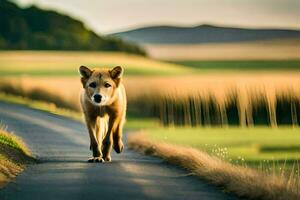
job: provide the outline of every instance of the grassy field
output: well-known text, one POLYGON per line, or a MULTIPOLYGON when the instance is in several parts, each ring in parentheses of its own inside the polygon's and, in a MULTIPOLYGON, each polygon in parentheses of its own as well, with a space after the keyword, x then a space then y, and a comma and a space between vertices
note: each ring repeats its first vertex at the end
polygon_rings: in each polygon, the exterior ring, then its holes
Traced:
POLYGON ((113 66, 122 63, 125 69, 125 76, 124 81, 127 92, 129 107, 128 112, 135 115, 143 113, 147 117, 158 117, 164 124, 193 124, 195 120, 197 125, 210 123, 223 124, 234 122, 233 124, 250 125, 260 123, 276 126, 276 116, 279 123, 297 124, 297 112, 299 106, 300 92, 299 86, 300 82, 300 70, 288 71, 282 66, 289 66, 295 70, 299 66, 300 60, 255 61, 250 60, 240 61, 193 61, 180 63, 187 65, 191 62, 195 67, 187 67, 183 65, 166 63, 139 56, 117 53, 89 52, 69 52, 41 51, 37 52, 25 51, 2 51, 0 55, 0 71, 2 83, 0 89, 4 92, 44 101, 48 101, 59 107, 71 109, 79 111, 79 94, 82 87, 79 79, 78 66, 82 64, 89 66, 113 66), (194 110, 201 108, 201 120, 196 119, 194 110), (290 113, 288 119, 280 119, 280 112, 290 113), (280 98, 286 98, 281 107, 277 108, 276 103, 280 102, 280 98), (241 65, 250 70, 236 70, 241 65), (264 71, 256 70, 262 68, 269 69, 264 71), (202 70, 197 67, 200 62, 202 70))
POLYGON ((225 71, 229 70, 230 71, 234 70, 238 71, 245 70, 252 70, 250 71, 257 70, 261 71, 274 70, 279 70, 283 71, 292 70, 300 70, 300 60, 200 60, 196 61, 192 60, 193 61, 178 61, 170 62, 177 64, 189 67, 193 69, 204 71, 216 70, 217 71, 225 71))
MULTIPOLYGON (((1 94, 0 99, 9 101, 67 116, 73 116, 77 119, 81 120, 78 97, 82 87, 79 78, 78 69, 79 65, 96 66, 107 66, 122 65, 125 69, 125 77, 124 81, 128 97, 128 117, 126 129, 145 129, 150 136, 159 140, 163 140, 167 137, 167 142, 191 146, 204 150, 210 153, 214 150, 227 148, 227 160, 232 159, 232 162, 240 162, 244 159, 243 163, 256 166, 265 160, 275 160, 282 163, 286 160, 289 166, 300 157, 299 128, 281 128, 277 129, 261 128, 249 128, 251 129, 233 127, 225 128, 190 128, 186 126, 168 129, 162 128, 160 120, 166 116, 174 115, 174 110, 164 112, 170 102, 167 98, 175 102, 176 114, 183 119, 189 111, 185 111, 186 99, 192 97, 206 100, 212 97, 218 107, 222 108, 236 93, 238 102, 237 107, 244 121, 248 119, 256 105, 261 105, 261 98, 267 101, 263 108, 274 115, 270 108, 274 110, 278 95, 289 95, 299 100, 300 94, 300 80, 299 59, 289 60, 287 56, 283 59, 263 60, 256 60, 248 57, 242 60, 223 59, 222 54, 214 55, 217 61, 197 60, 175 64, 152 60, 148 58, 117 53, 87 52, 58 52, 2 51, 0 55, 0 67, 1 81, 9 84, 13 89, 2 83, 1 86, 5 86, 2 92, 15 91, 10 94, 1 94), (238 70, 240 65, 248 70, 238 70), (144 117, 156 117, 154 120, 144 117), (292 70, 286 70, 287 65, 292 70), (197 69, 200 64, 201 70, 197 69), (182 107, 178 102, 183 103, 182 107), (15 97, 15 95, 24 97, 15 97)), ((291 114, 294 115, 298 108, 293 108, 291 114)), ((288 46, 283 46, 285 52, 289 50, 288 46)), ((286 105, 291 112, 291 104, 286 105)), ((235 44, 233 48, 238 48, 235 44)))
POLYGON ((276 165, 285 163, 290 167, 292 167, 295 161, 300 159, 300 128, 293 128, 285 127, 272 129, 264 127, 248 128, 242 128, 232 127, 230 128, 168 128, 164 129, 160 128, 145 131, 146 134, 152 139, 178 145, 196 148, 200 150, 205 151, 222 159, 228 161, 242 165, 253 165, 259 168, 261 164, 272 166, 275 162, 276 165))
POLYGON ((119 65, 125 67, 125 76, 187 76, 212 72, 214 73, 218 70, 231 71, 235 72, 239 70, 284 70, 300 70, 300 55, 298 59, 286 59, 280 60, 276 59, 270 60, 217 60, 183 60, 167 62, 163 62, 151 59, 145 57, 120 53, 90 52, 68 52, 46 51, 40 51, 36 52, 32 51, 0 51, 0 76, 30 76, 41 77, 39 76, 55 77, 78 76, 78 69, 80 65, 84 65, 92 67, 113 67, 119 65))
MULTIPOLYGON (((281 164, 285 162, 290 168, 294 163, 294 161, 300 159, 300 129, 298 128, 285 127, 275 128, 274 129, 265 127, 245 128, 234 127, 222 128, 197 128, 183 127, 163 128, 158 120, 129 115, 125 127, 128 130, 144 130, 149 137, 155 140, 185 146, 194 147, 207 152, 210 154, 215 155, 227 161, 236 162, 243 165, 246 164, 257 166, 261 163, 265 162, 271 164, 275 161, 281 164)), ((15 103, 31 107, 37 109, 73 118, 82 121, 81 113, 79 112, 58 108, 54 105, 43 101, 39 101, 3 94, 0 93, 0 100, 8 102, 15 103)))
POLYGON ((126 69, 126 75, 140 75, 147 76, 162 75, 166 76, 180 74, 189 74, 193 73, 193 70, 174 64, 166 63, 149 59, 145 57, 121 53, 93 52, 70 52, 48 51, 2 51, 0 54, 0 76, 18 76, 22 75, 39 76, 78 76, 78 69, 82 64, 91 67, 112 67, 120 65, 126 69))

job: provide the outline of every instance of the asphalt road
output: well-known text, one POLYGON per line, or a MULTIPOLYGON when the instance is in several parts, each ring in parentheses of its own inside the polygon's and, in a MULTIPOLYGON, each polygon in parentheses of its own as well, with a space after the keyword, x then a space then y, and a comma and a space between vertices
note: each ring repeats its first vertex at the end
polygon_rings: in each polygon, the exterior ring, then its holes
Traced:
POLYGON ((80 199, 85 200, 94 199, 113 200, 113 199, 120 200, 126 199, 135 200, 158 199, 167 200, 191 200, 195 199, 206 200, 232 200, 236 198, 231 195, 223 193, 220 189, 210 185, 185 171, 165 163, 160 159, 141 155, 125 148, 125 152, 120 155, 112 153, 112 163, 87 163, 86 161, 91 154, 89 151, 89 141, 87 132, 83 124, 63 117, 17 105, 0 102, 0 121, 8 126, 8 130, 23 138, 31 150, 34 156, 38 158, 40 162, 37 164, 30 165, 15 179, 0 191, 0 200, 75 200, 80 199))

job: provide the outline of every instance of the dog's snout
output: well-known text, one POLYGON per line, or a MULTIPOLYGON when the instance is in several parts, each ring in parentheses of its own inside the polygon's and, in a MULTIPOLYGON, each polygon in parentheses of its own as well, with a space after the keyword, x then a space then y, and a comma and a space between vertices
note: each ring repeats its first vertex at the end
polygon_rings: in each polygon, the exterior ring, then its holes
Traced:
POLYGON ((95 94, 94 96, 94 100, 96 103, 100 103, 102 98, 103 97, 99 94, 95 94))

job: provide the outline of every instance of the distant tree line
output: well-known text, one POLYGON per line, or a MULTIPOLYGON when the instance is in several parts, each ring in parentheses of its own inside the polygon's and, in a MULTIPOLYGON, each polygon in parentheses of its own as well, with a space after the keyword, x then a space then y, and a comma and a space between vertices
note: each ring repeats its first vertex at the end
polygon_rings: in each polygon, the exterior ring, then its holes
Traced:
POLYGON ((25 49, 42 50, 92 50, 115 51, 121 51, 145 55, 145 51, 138 46, 115 37, 110 37, 100 36, 85 27, 83 23, 68 16, 52 11, 43 10, 37 7, 33 6, 26 8, 21 8, 12 2, 5 0, 0 0, 0 49, 25 50, 25 49))

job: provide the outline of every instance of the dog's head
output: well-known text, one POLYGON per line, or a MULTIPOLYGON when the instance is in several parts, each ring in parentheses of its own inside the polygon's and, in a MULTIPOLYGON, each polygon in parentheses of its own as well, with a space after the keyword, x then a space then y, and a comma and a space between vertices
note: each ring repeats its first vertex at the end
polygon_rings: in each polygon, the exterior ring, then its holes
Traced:
POLYGON ((117 89, 121 83, 123 71, 123 68, 119 66, 115 67, 112 69, 89 69, 88 67, 82 66, 78 69, 81 75, 81 81, 84 89, 88 98, 94 105, 99 106, 104 106, 109 105, 113 102, 115 98, 117 93, 117 89))

